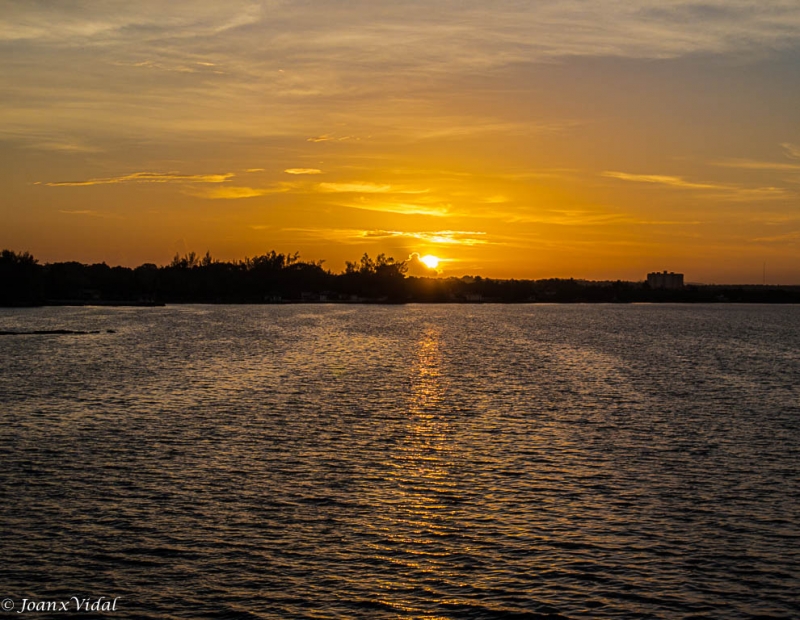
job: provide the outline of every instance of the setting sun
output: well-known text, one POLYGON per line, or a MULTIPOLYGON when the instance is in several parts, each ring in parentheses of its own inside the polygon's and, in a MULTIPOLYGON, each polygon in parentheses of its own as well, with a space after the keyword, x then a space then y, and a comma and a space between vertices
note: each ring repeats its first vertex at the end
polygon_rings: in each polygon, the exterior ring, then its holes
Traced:
POLYGON ((440 261, 438 257, 431 255, 427 255, 420 258, 420 261, 430 269, 436 269, 440 261))

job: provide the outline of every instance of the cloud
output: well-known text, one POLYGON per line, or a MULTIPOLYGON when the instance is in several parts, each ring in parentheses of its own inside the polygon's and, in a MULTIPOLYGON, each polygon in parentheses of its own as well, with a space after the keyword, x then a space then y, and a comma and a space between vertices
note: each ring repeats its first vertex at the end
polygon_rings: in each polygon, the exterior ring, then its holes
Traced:
POLYGON ((290 168, 284 170, 285 173, 293 175, 313 175, 322 174, 321 170, 313 168, 290 168))
POLYGON ((71 215, 87 216, 96 217, 108 217, 108 215, 97 211, 91 210, 59 210, 59 213, 71 215))
POLYGON ((577 209, 542 209, 532 213, 520 212, 488 212, 479 216, 486 217, 500 218, 509 223, 527 223, 569 226, 592 226, 607 225, 623 223, 627 221, 627 215, 620 213, 614 213, 577 209))
POLYGON ((365 182, 337 183, 332 182, 328 183, 321 183, 317 186, 320 192, 345 193, 393 193, 395 191, 391 185, 383 184, 377 184, 365 182))
POLYGON ((399 136, 416 140, 445 139, 470 137, 482 134, 495 134, 502 133, 519 136, 543 133, 557 133, 576 126, 578 122, 572 121, 542 122, 503 122, 490 119, 480 119, 473 116, 443 117, 428 117, 424 119, 415 118, 413 122, 406 123, 399 136))
POLYGON ((336 137, 331 134, 326 134, 318 136, 306 138, 308 142, 318 143, 323 142, 338 142, 351 140, 358 139, 351 136, 336 137))
MULTIPOLYGON (((232 45, 237 40, 243 41, 239 49, 253 49, 263 54, 272 48, 286 60, 271 66, 273 71, 293 69, 289 59, 330 58, 343 63, 361 62, 356 67, 393 57, 395 66, 416 66, 421 59, 453 61, 460 52, 463 63, 490 65, 541 57, 591 55, 660 58, 702 52, 721 53, 746 47, 776 49, 793 45, 800 25, 800 6, 790 0, 765 3, 752 0, 707 0, 665 3, 659 0, 641 0, 622 3, 612 0, 542 0, 536 3, 501 0, 490 3, 455 0, 408 0, 400 4, 387 0, 360 0, 322 5, 310 13, 302 1, 256 2, 249 0, 232 0, 222 3, 211 0, 177 1, 164 5, 151 0, 132 3, 5 3, 0 40, 40 42, 62 45, 91 45, 128 42, 136 37, 155 42, 174 41, 199 48, 211 38, 232 45)), ((218 57, 192 57, 192 64, 220 65, 218 57)))
POLYGON ((235 177, 235 173, 188 175, 172 172, 166 173, 138 172, 116 177, 98 178, 81 181, 65 182, 51 182, 44 184, 53 187, 78 187, 113 184, 140 183, 172 183, 182 185, 182 192, 188 195, 206 199, 237 199, 257 197, 269 194, 287 192, 295 186, 290 183, 281 183, 274 186, 257 188, 246 186, 233 186, 225 184, 231 179, 235 177))
POLYGON ((410 243, 422 242, 437 245, 448 246, 459 245, 468 246, 485 245, 490 243, 498 244, 494 241, 490 242, 486 237, 487 233, 479 231, 463 231, 453 230, 431 231, 409 231, 374 229, 369 230, 357 229, 315 228, 288 228, 284 230, 320 238, 349 242, 377 241, 389 239, 403 239, 410 243))
POLYGON ((421 204, 387 201, 370 202, 363 197, 361 201, 342 204, 341 206, 357 209, 405 215, 418 215, 438 217, 453 215, 450 209, 449 205, 421 204))
POLYGON ((785 151, 786 156, 792 159, 800 159, 800 146, 790 143, 782 143, 781 145, 785 151))
POLYGON ((354 142, 380 132, 413 139, 459 138, 480 132, 514 134, 563 130, 571 125, 562 118, 521 119, 519 114, 480 119, 470 113, 486 103, 461 87, 475 88, 475 79, 516 77, 509 103, 532 87, 524 67, 531 63, 553 63, 576 57, 657 59, 704 54, 731 54, 746 59, 793 49, 800 26, 800 6, 795 1, 707 0, 692 2, 586 0, 499 0, 489 3, 472 0, 359 0, 319 4, 313 12, 299 0, 176 0, 165 5, 152 0, 129 2, 4 2, 0 38, 4 43, 0 68, 7 95, 0 104, 3 125, 26 133, 47 128, 77 135, 124 136, 152 141, 183 135, 222 135, 244 139, 256 136, 291 136, 311 142, 354 142), (476 105, 456 103, 474 98, 476 105))
POLYGON ((388 238, 396 238, 398 237, 419 240, 429 243, 443 245, 465 245, 469 246, 482 245, 489 243, 485 238, 486 233, 478 231, 469 231, 447 230, 428 232, 399 231, 387 230, 364 230, 358 232, 358 237, 379 239, 388 238))
POLYGON ((246 169, 246 172, 249 173, 254 173, 263 172, 266 170, 263 168, 249 168, 251 169, 246 169))
POLYGON ((678 176, 632 174, 620 172, 606 171, 602 176, 628 181, 665 185, 674 188, 692 190, 709 190, 713 191, 712 197, 726 200, 741 201, 764 200, 785 198, 788 194, 786 188, 776 187, 766 187, 748 188, 735 185, 690 182, 678 176))
POLYGON ((184 193, 200 198, 211 199, 237 199, 258 197, 270 194, 281 193, 289 191, 292 187, 282 184, 278 186, 263 188, 256 188, 244 186, 219 186, 197 187, 187 188, 184 193))
POLYGON ((755 170, 786 171, 800 171, 800 164, 795 164, 783 162, 769 162, 746 159, 730 159, 713 162, 713 165, 720 167, 755 170))
POLYGON ((781 243, 794 242, 800 239, 800 231, 792 231, 790 232, 774 236, 764 237, 760 237, 752 239, 753 242, 766 243, 781 243))
POLYGON ((89 179, 83 181, 61 182, 49 182, 44 185, 52 187, 72 187, 127 183, 224 183, 236 175, 232 173, 196 175, 184 175, 172 172, 167 173, 137 172, 131 174, 115 177, 89 179))
POLYGON ((206 36, 223 33, 259 21, 262 15, 260 5, 244 0, 231 0, 223 5, 215 2, 194 1, 188 7, 186 2, 179 2, 163 7, 160 13, 156 14, 155 9, 160 6, 152 0, 143 0, 136 3, 90 3, 80 2, 44 7, 15 5, 4 7, 4 20, 0 27, 0 41, 46 41, 63 44, 83 39, 87 43, 109 42, 136 36, 151 35, 180 32, 185 35, 206 36), (59 23, 61 28, 52 28, 59 23))
POLYGON ((703 183, 696 183, 687 181, 678 176, 657 175, 632 174, 623 172, 607 171, 602 173, 602 176, 612 178, 629 181, 667 185, 672 187, 688 189, 729 189, 725 186, 703 183))
POLYGON ((44 140, 40 142, 32 142, 25 145, 28 148, 41 150, 68 153, 98 153, 103 151, 103 149, 76 141, 44 140))
POLYGON ((411 253, 406 261, 407 269, 407 273, 409 276, 420 277, 435 277, 439 275, 439 271, 431 268, 421 261, 420 253, 415 252, 411 253))
POLYGON ((320 183, 315 186, 316 191, 324 193, 343 193, 366 194, 384 194, 407 195, 422 195, 431 192, 428 188, 419 188, 404 186, 358 181, 351 182, 330 182, 320 183))

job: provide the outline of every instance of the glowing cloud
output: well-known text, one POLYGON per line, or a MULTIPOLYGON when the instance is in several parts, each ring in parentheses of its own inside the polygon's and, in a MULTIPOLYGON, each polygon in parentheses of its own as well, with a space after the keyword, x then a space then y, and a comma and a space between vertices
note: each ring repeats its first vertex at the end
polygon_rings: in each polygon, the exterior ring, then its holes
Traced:
POLYGON ((244 186, 229 186, 213 187, 195 188, 187 189, 185 193, 197 197, 215 200, 220 199, 235 199, 250 198, 289 191, 289 187, 282 185, 277 187, 261 188, 256 188, 244 186))
POLYGON ((343 193, 390 193, 394 191, 391 185, 380 185, 372 183, 361 182, 343 183, 332 183, 321 183, 317 186, 320 192, 343 193))
POLYGON ((313 175, 322 174, 322 170, 311 168, 290 168, 284 170, 285 173, 293 175, 313 175))
POLYGON ((784 143, 781 145, 785 151, 786 156, 792 159, 800 159, 800 146, 794 144, 788 143, 784 143))
POLYGON ((57 187, 72 187, 128 183, 224 183, 236 175, 232 173, 200 175, 182 175, 174 172, 164 173, 138 172, 117 177, 100 178, 71 182, 47 182, 46 186, 57 187))
MULTIPOLYGON (((428 257, 420 257, 418 252, 411 253, 406 261, 408 275, 418 277, 434 277, 440 274, 437 269, 428 264, 424 259, 428 257)), ((437 259, 436 265, 438 268, 439 262, 437 259)))
POLYGON ((360 237, 367 238, 382 238, 399 237, 420 240, 428 243, 446 245, 463 245, 470 246, 487 244, 489 242, 484 238, 478 238, 485 236, 486 232, 472 231, 463 231, 447 230, 431 232, 417 232, 382 230, 367 230, 358 232, 360 237))
POLYGON ((783 162, 769 162, 745 159, 733 159, 714 162, 715 166, 730 168, 734 168, 752 170, 789 171, 800 171, 800 164, 796 164, 783 162))
POLYGON ((59 213, 71 215, 87 216, 96 217, 106 217, 106 214, 101 213, 93 210, 59 210, 59 213))
POLYGON ((660 175, 631 174, 622 172, 608 171, 602 173, 602 176, 628 181, 657 184, 686 189, 729 189, 725 186, 703 183, 696 183, 685 180, 681 177, 676 176, 660 175))
POLYGON ((698 183, 686 181, 682 177, 661 175, 643 175, 618 172, 604 172, 603 176, 630 181, 664 185, 678 189, 697 190, 713 190, 712 197, 733 201, 773 200, 784 198, 788 193, 786 189, 772 186, 751 188, 743 187, 737 185, 698 183))
POLYGON ((325 134, 320 136, 306 138, 308 142, 318 143, 325 142, 335 142, 348 141, 354 138, 351 136, 335 137, 330 134, 325 134))
POLYGON ((345 207, 364 210, 405 215, 420 215, 438 217, 444 217, 452 214, 448 206, 424 205, 409 203, 399 203, 383 201, 373 203, 366 200, 362 200, 358 202, 343 204, 345 207))

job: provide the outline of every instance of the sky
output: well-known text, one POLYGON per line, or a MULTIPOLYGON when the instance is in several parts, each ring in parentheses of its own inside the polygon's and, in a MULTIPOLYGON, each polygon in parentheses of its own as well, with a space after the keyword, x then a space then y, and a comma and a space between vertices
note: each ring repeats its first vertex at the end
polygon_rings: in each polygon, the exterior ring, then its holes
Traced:
POLYGON ((366 252, 414 262, 414 254, 440 257, 439 275, 530 278, 563 277, 642 280, 650 270, 683 272, 688 282, 800 284, 800 0, 639 0, 406 0, 227 0, 161 1, 0 0, 0 247, 33 253, 41 262, 73 260, 131 266, 168 263, 176 253, 192 251, 228 260, 275 251, 296 252, 337 272, 366 252))

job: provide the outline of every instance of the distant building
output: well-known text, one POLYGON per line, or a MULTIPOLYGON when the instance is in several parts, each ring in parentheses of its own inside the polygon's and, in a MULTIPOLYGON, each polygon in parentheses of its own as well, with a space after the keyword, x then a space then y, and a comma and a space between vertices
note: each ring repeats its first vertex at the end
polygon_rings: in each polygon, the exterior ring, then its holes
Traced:
POLYGON ((679 289, 684 287, 684 274, 664 271, 662 272, 647 273, 647 282, 650 287, 654 289, 679 289))

